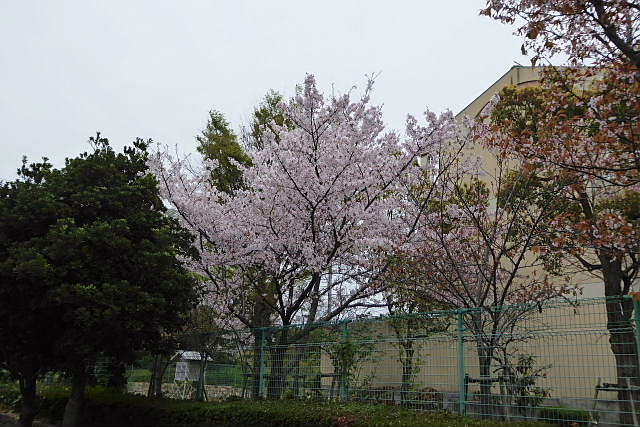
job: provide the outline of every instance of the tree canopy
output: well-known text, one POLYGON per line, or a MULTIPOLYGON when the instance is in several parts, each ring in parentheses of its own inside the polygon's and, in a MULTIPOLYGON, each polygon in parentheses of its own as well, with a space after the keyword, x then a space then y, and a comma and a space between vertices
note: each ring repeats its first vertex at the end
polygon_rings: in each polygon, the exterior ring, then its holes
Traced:
POLYGON ((86 369, 100 355, 126 361, 131 360, 137 350, 152 349, 161 344, 162 333, 179 328, 196 299, 196 280, 185 267, 185 261, 197 255, 193 249, 191 235, 166 214, 166 209, 158 194, 158 186, 154 176, 146 173, 147 142, 138 140, 122 153, 115 152, 104 138, 93 138, 94 151, 68 160, 62 169, 54 169, 46 162, 23 167, 17 181, 4 183, 0 190, 0 236, 0 293, 3 303, 0 308, 0 335, 1 361, 21 381, 35 381, 35 375, 52 368, 67 371, 74 379, 74 388, 82 389, 86 380, 86 369))

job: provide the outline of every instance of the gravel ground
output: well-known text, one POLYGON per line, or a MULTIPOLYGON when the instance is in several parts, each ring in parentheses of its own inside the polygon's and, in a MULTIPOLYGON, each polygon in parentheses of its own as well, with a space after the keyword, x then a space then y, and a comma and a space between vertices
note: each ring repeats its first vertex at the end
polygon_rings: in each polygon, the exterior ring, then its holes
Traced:
MULTIPOLYGON (((18 414, 7 412, 2 412, 0 415, 0 427, 13 427, 18 425, 18 414)), ((56 427, 56 426, 49 424, 42 423, 38 421, 34 421, 33 427, 56 427)))

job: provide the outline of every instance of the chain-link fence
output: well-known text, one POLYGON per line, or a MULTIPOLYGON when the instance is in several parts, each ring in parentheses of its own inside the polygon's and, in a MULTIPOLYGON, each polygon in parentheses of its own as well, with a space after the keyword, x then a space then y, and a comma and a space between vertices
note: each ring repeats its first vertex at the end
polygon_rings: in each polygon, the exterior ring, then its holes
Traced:
MULTIPOLYGON (((199 397, 210 400, 236 396, 240 398, 300 399, 358 401, 432 411, 446 410, 485 418, 547 420, 565 425, 640 425, 640 384, 638 372, 638 333, 640 322, 638 303, 629 298, 568 300, 478 309, 462 309, 388 317, 352 319, 333 323, 267 328, 252 331, 216 332, 201 340, 202 347, 187 349, 163 360, 162 389, 164 394, 184 398, 199 397)), ((157 360, 149 359, 131 366, 128 376, 130 391, 147 393, 157 360)))

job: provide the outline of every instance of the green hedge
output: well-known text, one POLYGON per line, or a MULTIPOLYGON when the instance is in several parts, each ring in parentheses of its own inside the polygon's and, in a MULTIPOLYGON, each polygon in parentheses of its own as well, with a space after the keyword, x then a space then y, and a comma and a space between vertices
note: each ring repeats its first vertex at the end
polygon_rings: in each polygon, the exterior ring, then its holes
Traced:
POLYGON ((591 423, 590 415, 588 411, 579 409, 563 407, 540 407, 539 418, 540 419, 558 426, 565 427, 589 426, 591 423))
MULTIPOLYGON (((300 401, 296 400, 270 401, 230 401, 218 403, 205 403, 163 399, 150 399, 140 396, 119 394, 105 389, 89 389, 82 425, 99 426, 120 426, 153 427, 173 426, 177 427, 232 426, 258 426, 273 427, 277 426, 300 427, 324 426, 328 427, 393 426, 513 426, 517 424, 475 419, 444 413, 424 413, 382 405, 371 405, 359 403, 348 403, 344 404, 300 401)), ((60 421, 69 390, 58 388, 43 388, 40 397, 40 416, 50 422, 60 421)), ((0 403, 17 408, 19 404, 16 387, 0 387, 0 403)), ((546 424, 536 423, 519 423, 518 426, 541 426, 546 424)))

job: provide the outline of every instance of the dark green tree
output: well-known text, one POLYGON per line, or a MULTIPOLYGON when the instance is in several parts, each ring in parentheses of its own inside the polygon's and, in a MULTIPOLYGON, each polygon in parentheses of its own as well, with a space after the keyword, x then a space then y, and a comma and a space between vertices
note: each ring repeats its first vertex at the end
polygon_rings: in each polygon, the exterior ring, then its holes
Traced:
POLYGON ((37 165, 23 171, 24 179, 4 184, 0 211, 3 219, 0 234, 13 236, 2 240, 0 322, 14 329, 4 328, 0 335, 3 361, 16 377, 31 381, 23 361, 34 357, 34 350, 12 338, 14 333, 31 334, 39 355, 33 364, 39 367, 36 374, 51 366, 67 372, 72 379, 72 391, 65 410, 63 425, 76 425, 79 420, 89 368, 99 356, 127 362, 132 360, 138 350, 153 350, 164 344, 162 335, 180 328, 196 301, 197 281, 185 267, 184 260, 197 256, 192 247, 192 236, 165 213, 166 209, 158 195, 157 181, 147 170, 147 142, 139 139, 121 153, 116 153, 100 135, 92 140, 94 151, 66 161, 65 167, 59 170, 37 165), (31 217, 34 225, 27 232, 20 234, 19 229, 31 217))
POLYGON ((53 368, 59 363, 54 354, 57 337, 61 335, 60 314, 52 305, 43 304, 42 298, 53 286, 52 269, 46 258, 39 250, 49 229, 56 224, 59 212, 64 211, 65 206, 43 186, 44 177, 51 173, 51 166, 45 158, 42 163, 35 163, 27 166, 25 159, 17 180, 0 185, 0 325, 0 366, 8 370, 19 382, 22 404, 19 422, 21 426, 30 426, 36 414, 36 380, 38 376, 53 368))

